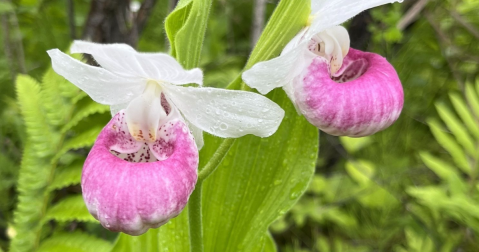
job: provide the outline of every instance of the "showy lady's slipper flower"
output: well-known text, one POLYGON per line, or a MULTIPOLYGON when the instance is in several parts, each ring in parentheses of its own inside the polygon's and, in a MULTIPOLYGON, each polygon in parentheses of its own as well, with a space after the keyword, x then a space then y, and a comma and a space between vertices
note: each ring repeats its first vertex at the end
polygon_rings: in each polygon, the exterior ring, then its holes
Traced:
POLYGON ((350 48, 350 39, 346 29, 338 25, 364 10, 391 2, 383 0, 312 0, 312 12, 310 25, 303 29, 284 49, 280 56, 269 61, 258 63, 243 74, 243 80, 250 86, 265 94, 277 87, 282 87, 295 105, 298 111, 311 123, 328 134, 357 137, 371 135, 390 126, 399 116, 403 106, 403 90, 396 71, 386 59, 376 54, 363 52, 350 48))
POLYGON ((248 92, 198 87, 182 87, 181 85, 192 83, 202 85, 203 74, 200 69, 185 71, 176 60, 168 55, 160 53, 139 53, 126 44, 116 44, 104 45, 80 41, 75 41, 71 49, 71 53, 84 53, 91 54, 101 67, 90 66, 72 58, 57 49, 48 51, 55 71, 87 93, 94 101, 111 106, 113 118, 100 133, 84 165, 81 182, 84 200, 89 211, 106 228, 113 231, 120 231, 133 235, 140 235, 149 229, 158 227, 179 214, 185 206, 197 180, 198 150, 203 144, 202 131, 221 137, 240 137, 247 134, 252 134, 262 137, 270 136, 276 131, 284 115, 284 111, 275 103, 258 94, 248 92))

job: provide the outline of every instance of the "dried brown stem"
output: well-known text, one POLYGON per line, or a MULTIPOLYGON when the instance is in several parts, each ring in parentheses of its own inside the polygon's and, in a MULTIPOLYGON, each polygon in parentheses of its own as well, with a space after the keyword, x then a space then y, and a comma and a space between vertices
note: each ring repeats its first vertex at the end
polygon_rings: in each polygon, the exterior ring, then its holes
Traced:
POLYGON ((70 32, 70 36, 74 41, 76 38, 76 26, 74 16, 74 4, 73 0, 68 0, 67 3, 67 7, 68 19, 70 32))
POLYGON ((425 7, 429 1, 430 0, 420 0, 414 4, 406 13, 397 24, 397 28, 400 30, 403 30, 413 22, 418 19, 421 12, 425 7))
POLYGON ((8 14, 2 14, 4 15, 0 15, 1 26, 2 28, 2 32, 4 40, 4 52, 7 59, 10 64, 8 64, 10 68, 10 73, 12 80, 14 80, 16 75, 16 71, 14 66, 15 65, 10 63, 14 60, 11 46, 10 31, 9 23, 8 14))
POLYGON ((136 47, 139 37, 147 22, 157 1, 158 0, 145 0, 136 14, 130 11, 130 0, 93 0, 90 6, 90 10, 82 37, 88 40, 101 43, 127 43, 134 47, 136 47))
MULTIPOLYGON (((438 39, 439 39, 440 44, 445 44, 449 46, 453 46, 453 44, 446 34, 441 30, 439 26, 434 20, 431 14, 426 12, 425 16, 431 26, 435 31, 438 39)), ((459 72, 457 72, 454 66, 455 62, 452 61, 450 57, 449 57, 443 53, 444 57, 446 60, 453 76, 458 84, 460 90, 464 90, 464 83, 461 76, 460 76, 459 72)))
POLYGON ((450 11, 452 17, 459 23, 475 37, 479 40, 479 30, 478 30, 472 25, 465 20, 460 14, 453 10, 450 11))
POLYGON ((253 22, 252 26, 251 43, 251 44, 253 48, 260 37, 264 27, 265 21, 266 0, 255 0, 254 3, 253 22))

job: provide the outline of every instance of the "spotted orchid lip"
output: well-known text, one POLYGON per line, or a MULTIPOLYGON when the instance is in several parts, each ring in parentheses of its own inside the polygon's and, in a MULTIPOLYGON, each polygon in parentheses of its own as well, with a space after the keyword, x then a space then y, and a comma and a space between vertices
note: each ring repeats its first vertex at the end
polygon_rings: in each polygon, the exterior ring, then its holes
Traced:
POLYGON ((84 200, 89 211, 105 228, 114 231, 120 231, 132 235, 139 235, 144 233, 150 228, 156 228, 164 224, 170 219, 178 215, 186 205, 189 197, 194 189, 197 179, 198 158, 199 154, 194 140, 186 125, 182 120, 174 119, 167 122, 159 127, 157 142, 150 145, 153 149, 146 151, 148 146, 143 143, 135 142, 124 125, 124 116, 121 111, 111 120, 101 132, 85 162, 82 175, 82 188, 84 200), (143 159, 139 159, 143 153, 143 159))
POLYGON ((313 61, 294 82, 296 104, 308 121, 323 131, 332 135, 358 137, 370 135, 387 128, 399 118, 404 102, 404 97, 402 85, 394 68, 386 59, 379 55, 351 49, 345 58, 342 66, 337 73, 331 76, 329 69, 329 62, 321 57, 316 57, 313 61))

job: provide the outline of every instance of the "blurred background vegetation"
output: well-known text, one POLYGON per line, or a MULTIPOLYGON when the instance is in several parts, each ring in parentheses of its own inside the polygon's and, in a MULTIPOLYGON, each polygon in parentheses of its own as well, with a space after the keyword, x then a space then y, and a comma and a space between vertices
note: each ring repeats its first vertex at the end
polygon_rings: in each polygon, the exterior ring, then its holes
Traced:
MULTIPOLYGON (((403 83, 405 94, 404 110, 399 120, 390 128, 373 136, 359 139, 340 138, 322 134, 316 174, 309 190, 292 210, 272 225, 271 230, 280 251, 418 251, 479 251, 479 77, 479 0, 408 0, 402 4, 386 5, 360 14, 347 23, 353 48, 380 53, 394 65, 403 83)), ((125 42, 136 46, 139 51, 169 51, 163 21, 176 2, 171 0, 117 1, 126 4, 119 7, 109 1, 81 0, 1 0, 0 5, 1 38, 0 43, 0 168, 0 250, 8 251, 10 241, 20 230, 13 228, 13 220, 29 222, 14 214, 21 189, 17 187, 23 151, 28 144, 26 132, 29 126, 23 121, 22 101, 17 102, 15 82, 41 83, 42 89, 49 89, 48 82, 42 81, 45 72, 51 73, 47 50, 53 48, 67 49, 73 39, 88 39, 100 42, 125 42)), ((44 241, 41 249, 48 252, 49 238, 54 233, 83 232, 98 238, 97 248, 115 239, 115 235, 103 229, 85 213, 65 213, 60 204, 71 206, 81 201, 79 183, 81 165, 76 162, 84 159, 95 137, 88 129, 103 126, 109 119, 108 107, 93 107, 91 99, 62 88, 57 96, 70 99, 74 116, 66 117, 52 112, 59 120, 49 119, 54 132, 61 132, 69 142, 59 149, 70 154, 57 161, 59 169, 48 184, 38 186, 42 199, 48 202, 45 215, 47 219, 38 239, 44 241), (68 128, 61 128, 72 120, 68 128), (78 136, 85 141, 79 143, 78 136)), ((251 50, 261 18, 267 19, 277 4, 277 0, 216 0, 213 7, 203 51, 202 60, 206 85, 224 87, 241 71, 251 50), (264 15, 253 12, 264 7, 264 15)), ((24 202, 35 206, 35 200, 24 202)))

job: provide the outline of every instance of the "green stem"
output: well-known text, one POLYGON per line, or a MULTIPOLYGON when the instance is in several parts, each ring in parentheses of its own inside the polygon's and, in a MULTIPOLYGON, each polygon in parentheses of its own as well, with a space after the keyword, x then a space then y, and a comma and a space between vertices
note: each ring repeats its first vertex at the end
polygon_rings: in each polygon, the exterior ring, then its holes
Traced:
POLYGON ((226 155, 234 143, 236 139, 229 138, 224 140, 223 141, 207 164, 200 170, 198 177, 198 181, 203 181, 214 172, 226 155))
POLYGON ((190 240, 190 252, 204 252, 203 239, 202 214, 201 200, 202 192, 202 182, 203 181, 199 180, 196 185, 193 193, 191 194, 188 205, 189 226, 190 240))

